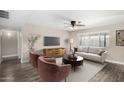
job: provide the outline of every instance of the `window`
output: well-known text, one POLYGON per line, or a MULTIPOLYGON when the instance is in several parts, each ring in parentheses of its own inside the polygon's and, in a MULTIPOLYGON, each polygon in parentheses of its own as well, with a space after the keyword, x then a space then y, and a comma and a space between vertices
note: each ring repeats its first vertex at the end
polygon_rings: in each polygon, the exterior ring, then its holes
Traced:
POLYGON ((109 33, 107 32, 91 32, 89 33, 79 33, 78 36, 79 45, 81 46, 85 46, 98 47, 108 47, 109 45, 109 33))

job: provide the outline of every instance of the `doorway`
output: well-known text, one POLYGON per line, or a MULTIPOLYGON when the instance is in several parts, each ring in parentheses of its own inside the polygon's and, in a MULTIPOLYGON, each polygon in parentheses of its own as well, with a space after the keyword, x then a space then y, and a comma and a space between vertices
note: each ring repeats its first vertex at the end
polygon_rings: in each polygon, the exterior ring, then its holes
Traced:
POLYGON ((20 63, 19 56, 19 31, 7 30, 2 30, 1 43, 1 53, 2 57, 1 55, 2 59, 2 64, 7 63, 20 63))
POLYGON ((1 43, 2 37, 1 39, 2 35, 2 32, 0 30, 0 65, 2 61, 2 52, 1 47, 2 49, 1 43))

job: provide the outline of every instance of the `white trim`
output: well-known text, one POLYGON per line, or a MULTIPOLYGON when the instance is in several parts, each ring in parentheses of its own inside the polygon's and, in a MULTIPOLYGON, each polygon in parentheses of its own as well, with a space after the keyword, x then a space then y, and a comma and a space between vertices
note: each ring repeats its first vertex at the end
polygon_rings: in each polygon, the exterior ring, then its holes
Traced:
POLYGON ((28 60, 21 60, 21 63, 28 63, 30 61, 28 60))
POLYGON ((18 31, 17 35, 18 39, 17 38, 18 42, 16 43, 18 43, 17 47, 18 47, 17 51, 19 59, 20 57, 21 59, 21 31, 18 31))
POLYGON ((2 31, 0 31, 0 65, 2 61, 2 45, 1 47, 2 39, 2 31))
POLYGON ((16 54, 12 55, 1 56, 3 57, 1 58, 12 57, 19 56, 16 54))
POLYGON ((118 64, 123 65, 124 65, 124 62, 112 60, 105 60, 105 62, 118 64))

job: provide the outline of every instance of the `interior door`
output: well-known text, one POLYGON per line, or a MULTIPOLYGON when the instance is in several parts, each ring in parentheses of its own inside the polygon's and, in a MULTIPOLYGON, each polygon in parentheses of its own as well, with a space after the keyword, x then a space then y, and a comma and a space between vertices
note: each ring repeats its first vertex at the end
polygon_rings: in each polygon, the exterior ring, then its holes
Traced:
POLYGON ((1 43, 2 31, 0 31, 0 64, 2 61, 2 54, 1 47, 1 43))
POLYGON ((17 38, 17 32, 15 31, 3 31, 2 34, 2 57, 5 58, 19 55, 17 53, 17 48, 18 48, 17 44, 17 40, 18 36, 17 38))

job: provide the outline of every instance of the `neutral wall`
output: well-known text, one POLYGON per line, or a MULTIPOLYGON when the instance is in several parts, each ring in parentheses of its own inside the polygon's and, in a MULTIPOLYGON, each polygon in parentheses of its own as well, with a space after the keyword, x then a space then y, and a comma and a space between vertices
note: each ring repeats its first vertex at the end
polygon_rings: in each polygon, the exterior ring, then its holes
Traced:
POLYGON ((108 49, 107 47, 108 52, 107 61, 111 61, 120 63, 124 63, 124 46, 116 46, 116 30, 124 30, 124 24, 118 24, 116 25, 112 25, 97 27, 88 29, 79 31, 77 32, 71 32, 70 34, 70 38, 73 38, 74 40, 74 42, 73 46, 77 46, 77 42, 78 44, 77 39, 77 38, 76 34, 82 32, 90 32, 97 31, 95 32, 102 31, 109 31, 110 35, 110 44, 108 49))
POLYGON ((29 58, 28 46, 27 43, 28 45, 27 38, 28 37, 30 33, 39 34, 41 36, 38 40, 35 45, 35 49, 37 50, 39 49, 48 48, 61 47, 68 48, 67 42, 65 41, 69 38, 68 36, 68 32, 63 30, 56 29, 48 27, 42 26, 31 25, 29 24, 30 25, 25 25, 22 29, 22 46, 21 61, 22 63, 27 62, 29 58), (42 44, 44 43, 43 41, 43 37, 45 36, 51 36, 60 37, 60 46, 54 46, 46 47, 42 44))

